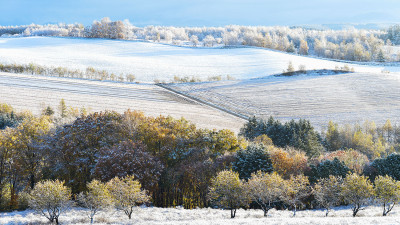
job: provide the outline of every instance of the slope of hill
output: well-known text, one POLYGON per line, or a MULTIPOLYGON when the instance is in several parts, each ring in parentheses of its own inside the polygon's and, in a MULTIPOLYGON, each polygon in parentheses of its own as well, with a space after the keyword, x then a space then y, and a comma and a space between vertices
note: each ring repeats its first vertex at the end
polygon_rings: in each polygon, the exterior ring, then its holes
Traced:
MULTIPOLYGON (((290 60, 296 69, 302 64, 308 69, 333 69, 337 66, 343 67, 344 63, 283 53, 260 48, 202 48, 182 47, 146 42, 125 41, 98 39, 84 39, 41 37, 26 37, 24 38, 0 38, 0 63, 9 63, 26 64, 33 63, 44 66, 65 67, 71 69, 77 69, 84 70, 88 67, 115 73, 134 74, 139 82, 152 82, 156 79, 163 81, 171 81, 175 76, 182 77, 187 76, 200 78, 204 80, 211 76, 224 76, 229 75, 237 79, 245 79, 265 76, 280 73, 288 67, 290 60)), ((359 72, 380 72, 384 70, 391 70, 398 67, 370 66, 347 64, 359 72)))
POLYGON ((270 76, 260 79, 252 79, 236 81, 212 82, 177 84, 171 84, 167 86, 188 95, 214 104, 234 112, 247 116, 255 115, 266 118, 271 115, 281 120, 285 120, 301 118, 310 119, 313 124, 319 127, 326 126, 329 120, 343 124, 348 123, 364 122, 366 120, 372 120, 382 125, 389 118, 393 124, 400 121, 400 78, 399 74, 365 73, 350 73, 334 75, 303 75, 288 77, 280 77, 270 76))
POLYGON ((143 111, 147 116, 170 115, 175 118, 183 117, 191 121, 201 128, 218 129, 229 129, 238 132, 244 121, 218 110, 199 104, 154 85, 144 84, 125 84, 109 82, 92 81, 73 79, 53 78, 14 74, 0 73, 0 102, 9 104, 18 110, 30 110, 35 114, 40 114, 41 110, 46 106, 50 106, 56 110, 62 97, 68 106, 80 108, 84 107, 90 111, 95 111, 114 110, 118 112, 123 112, 129 109, 143 111))

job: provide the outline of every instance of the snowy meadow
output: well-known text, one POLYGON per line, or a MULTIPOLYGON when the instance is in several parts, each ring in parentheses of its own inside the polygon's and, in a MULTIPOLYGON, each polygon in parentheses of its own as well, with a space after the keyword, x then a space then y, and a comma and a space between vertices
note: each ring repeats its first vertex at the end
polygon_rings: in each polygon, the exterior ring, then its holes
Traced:
POLYGON ((358 72, 376 72, 398 70, 397 66, 370 65, 361 65, 302 56, 254 47, 225 48, 181 47, 172 45, 139 41, 133 41, 98 39, 65 38, 45 37, 23 37, 21 38, 0 38, 0 63, 7 64, 28 64, 33 63, 41 66, 54 67, 62 67, 70 69, 78 69, 84 71, 89 67, 117 74, 133 74, 138 82, 154 82, 155 80, 168 82, 173 81, 174 76, 183 77, 192 77, 204 80, 214 76, 230 76, 236 79, 244 79, 262 77, 280 73, 288 68, 288 63, 292 62, 295 69, 302 65, 308 70, 317 69, 333 69, 346 65, 358 72))
MULTIPOLYGON (((248 224, 271 224, 276 225, 280 224, 295 225, 307 224, 314 225, 324 225, 328 224, 333 225, 348 225, 353 224, 372 225, 383 224, 387 225, 392 224, 398 224, 400 220, 400 209, 396 208, 386 217, 381 217, 381 207, 374 206, 370 206, 363 211, 355 218, 351 216, 351 209, 348 207, 336 207, 327 218, 323 210, 307 210, 299 211, 296 217, 292 217, 292 212, 288 210, 271 210, 268 217, 264 217, 261 210, 246 210, 242 209, 238 210, 236 218, 232 219, 229 216, 229 210, 223 210, 207 208, 188 210, 180 207, 172 208, 137 207, 130 221, 123 212, 114 211, 100 212, 95 218, 95 224, 134 224, 157 225, 165 224, 172 225, 189 225, 193 224, 200 225, 206 225, 211 224, 216 225, 233 224, 231 225, 248 224)), ((0 213, 0 224, 8 225, 25 224, 41 224, 49 222, 46 218, 36 214, 31 210, 18 212, 0 213)), ((83 208, 73 208, 66 213, 60 216, 60 224, 88 224, 90 221, 83 208)))

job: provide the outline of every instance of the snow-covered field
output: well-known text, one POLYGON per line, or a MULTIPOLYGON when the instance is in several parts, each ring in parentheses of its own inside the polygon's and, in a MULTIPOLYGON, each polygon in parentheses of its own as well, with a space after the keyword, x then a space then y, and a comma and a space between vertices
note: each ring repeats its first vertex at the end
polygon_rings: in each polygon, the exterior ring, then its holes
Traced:
MULTIPOLYGON (((229 75, 238 79, 245 79, 265 76, 280 73, 287 67, 290 60, 296 69, 300 65, 305 65, 307 69, 333 69, 337 66, 343 67, 345 63, 294 55, 260 48, 202 48, 182 47, 146 42, 97 39, 81 39, 46 37, 25 37, 21 38, 0 38, 0 63, 11 63, 24 64, 33 63, 44 66, 60 66, 72 69, 79 69, 84 70, 90 66, 100 70, 105 70, 119 74, 124 73, 134 74, 139 82, 152 82, 156 79, 163 81, 171 81, 175 75, 179 77, 193 76, 204 80, 211 76, 224 76, 229 75)), ((353 64, 347 64, 360 72, 376 72, 398 70, 398 67, 370 66, 365 66, 353 64)))
POLYGON ((309 119, 315 125, 322 127, 327 125, 329 120, 343 124, 348 123, 353 124, 357 122, 361 123, 367 120, 372 120, 379 124, 383 124, 389 118, 393 124, 400 122, 400 74, 370 73, 349 73, 334 75, 303 75, 288 77, 281 77, 269 76, 264 78, 232 81, 176 84, 170 84, 169 87, 191 96, 210 102, 227 109, 248 116, 254 115, 266 118, 271 115, 282 120, 296 119, 300 118, 309 119))
MULTIPOLYGON (((262 224, 281 225, 285 224, 301 225, 305 224, 316 225, 329 225, 338 224, 342 225, 353 224, 367 225, 394 224, 399 224, 400 218, 400 212, 399 207, 395 207, 391 213, 385 217, 381 217, 381 207, 370 206, 364 210, 359 212, 357 217, 353 218, 350 207, 343 207, 337 208, 330 213, 329 217, 325 217, 324 211, 320 210, 310 210, 298 211, 296 217, 292 217, 292 212, 287 210, 270 210, 268 218, 263 217, 263 212, 260 210, 245 210, 241 209, 237 211, 236 218, 230 219, 230 211, 206 208, 204 209, 186 210, 182 208, 137 208, 134 213, 130 221, 124 213, 115 211, 103 212, 95 216, 95 224, 132 224, 155 225, 194 225, 223 225, 227 224, 234 225, 252 224, 253 225, 262 224)), ((12 225, 17 224, 40 224, 47 223, 47 219, 37 214, 30 210, 7 213, 0 213, 0 224, 12 225)), ((59 219, 61 224, 87 224, 91 221, 87 218, 83 209, 74 208, 66 213, 61 215, 59 219)))
POLYGON ((61 78, 57 78, 27 75, 0 73, 0 103, 7 103, 19 110, 29 110, 36 114, 40 114, 41 110, 46 106, 50 106, 54 109, 57 109, 61 99, 63 98, 68 106, 79 108, 84 107, 92 112, 108 110, 114 110, 121 113, 129 109, 143 111, 147 116, 170 115, 175 118, 179 118, 183 117, 193 122, 199 127, 213 129, 230 129, 237 132, 245 121, 228 114, 181 97, 155 85, 147 84, 129 84, 61 78))

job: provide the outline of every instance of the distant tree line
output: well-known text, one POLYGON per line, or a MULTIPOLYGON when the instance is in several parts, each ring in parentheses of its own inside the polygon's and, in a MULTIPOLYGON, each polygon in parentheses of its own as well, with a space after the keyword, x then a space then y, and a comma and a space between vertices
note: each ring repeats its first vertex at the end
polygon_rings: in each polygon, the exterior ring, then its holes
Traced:
POLYGON ((258 27, 232 25, 224 27, 167 27, 155 26, 137 27, 132 25, 128 20, 122 21, 112 21, 108 18, 104 18, 100 21, 94 21, 92 25, 85 27, 81 24, 60 24, 13 26, 6 26, 0 27, 0 36, 48 36, 69 37, 102 38, 132 40, 143 40, 167 43, 177 45, 183 45, 211 47, 218 45, 223 46, 255 46, 304 55, 310 55, 341 60, 360 61, 374 61, 379 62, 400 60, 400 54, 389 46, 399 43, 400 31, 398 24, 385 30, 359 30, 355 29, 337 30, 326 30, 296 27, 270 27, 256 26, 258 27))

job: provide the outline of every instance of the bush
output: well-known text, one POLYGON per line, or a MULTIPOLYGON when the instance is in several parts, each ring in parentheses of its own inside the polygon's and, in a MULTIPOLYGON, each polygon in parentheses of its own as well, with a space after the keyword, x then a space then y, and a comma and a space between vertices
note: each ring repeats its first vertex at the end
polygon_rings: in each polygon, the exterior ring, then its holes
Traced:
POLYGON ((61 213, 63 213, 66 209, 70 207, 71 203, 70 199, 71 195, 71 189, 65 186, 64 187, 64 182, 57 180, 53 181, 49 180, 38 182, 31 192, 30 194, 29 207, 33 209, 40 214, 46 217, 51 223, 55 222, 56 224, 60 224, 58 219, 61 213))

